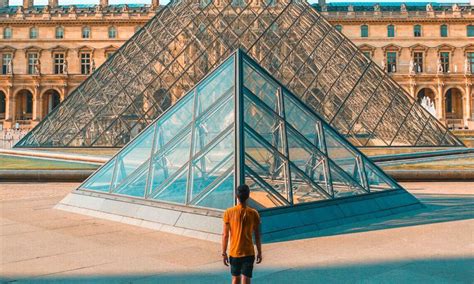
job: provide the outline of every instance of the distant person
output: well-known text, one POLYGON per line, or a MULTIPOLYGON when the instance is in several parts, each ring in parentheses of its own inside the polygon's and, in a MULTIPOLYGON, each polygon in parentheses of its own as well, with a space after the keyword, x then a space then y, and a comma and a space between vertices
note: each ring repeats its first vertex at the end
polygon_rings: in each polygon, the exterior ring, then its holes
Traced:
POLYGON ((260 217, 257 211, 247 206, 247 201, 250 195, 250 190, 248 186, 244 184, 237 187, 236 192, 236 196, 238 200, 238 205, 227 209, 224 214, 223 219, 222 255, 224 265, 231 266, 232 282, 234 284, 242 283, 247 284, 251 283, 254 261, 258 264, 262 262, 262 254, 260 232, 260 217), (257 254, 255 258, 254 242, 251 235, 254 234, 257 248, 257 254), (230 244, 229 257, 227 254, 227 248, 230 234, 230 244))

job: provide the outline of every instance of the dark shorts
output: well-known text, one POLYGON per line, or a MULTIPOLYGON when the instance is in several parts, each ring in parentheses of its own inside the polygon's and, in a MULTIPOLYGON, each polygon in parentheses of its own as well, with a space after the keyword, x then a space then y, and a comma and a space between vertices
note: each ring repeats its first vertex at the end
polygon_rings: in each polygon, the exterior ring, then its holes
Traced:
POLYGON ((255 259, 255 256, 247 256, 243 257, 230 257, 229 260, 231 268, 231 272, 232 276, 238 276, 243 275, 249 278, 251 278, 252 277, 253 267, 255 259))

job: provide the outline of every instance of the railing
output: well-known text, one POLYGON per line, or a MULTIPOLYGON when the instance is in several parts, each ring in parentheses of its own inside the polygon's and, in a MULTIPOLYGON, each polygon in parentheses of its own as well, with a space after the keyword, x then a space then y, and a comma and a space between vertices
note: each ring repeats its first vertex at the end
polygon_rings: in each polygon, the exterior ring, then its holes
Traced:
POLYGON ((460 129, 464 128, 463 119, 446 118, 446 125, 447 125, 449 129, 460 129))

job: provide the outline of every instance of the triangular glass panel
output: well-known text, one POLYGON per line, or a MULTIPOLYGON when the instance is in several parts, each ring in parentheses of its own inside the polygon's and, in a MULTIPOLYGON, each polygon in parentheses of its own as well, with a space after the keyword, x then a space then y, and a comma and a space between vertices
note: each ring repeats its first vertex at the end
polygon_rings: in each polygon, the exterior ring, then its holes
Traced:
MULTIPOLYGON (((231 89, 232 76, 225 75, 230 69, 222 68, 221 72, 228 80, 216 80, 207 85, 200 83, 211 70, 222 63, 238 47, 242 48, 294 94, 344 135, 357 134, 351 138, 364 140, 354 144, 382 146, 390 145, 409 146, 421 145, 432 146, 464 146, 450 131, 443 138, 447 129, 439 123, 436 127, 429 127, 425 134, 410 117, 419 117, 423 126, 431 117, 416 101, 360 51, 354 44, 331 25, 315 8, 305 1, 268 1, 172 0, 169 4, 160 9, 152 19, 122 46, 120 50, 102 65, 24 138, 18 143, 16 147, 77 147, 122 146, 139 134, 131 127, 141 120, 140 125, 159 117, 190 89, 198 84, 207 95, 200 98, 198 104, 202 111, 221 95, 231 89), (150 107, 150 100, 144 97, 152 98, 156 105, 150 107), (361 132, 349 127, 356 127, 365 131, 361 132), (378 139, 366 139, 367 135, 378 139)), ((244 64, 242 74, 243 88, 247 89, 279 115, 283 106, 274 92, 280 91, 278 85, 268 81, 252 66, 244 64)))
POLYGON ((187 180, 188 173, 187 169, 185 169, 171 179, 164 185, 160 187, 150 194, 150 198, 155 200, 169 202, 184 204, 186 203, 186 199, 187 191, 186 193, 188 178, 187 180))
MULTIPOLYGON (((315 184, 315 180, 301 174, 302 173, 298 170, 292 167, 291 171, 291 175, 292 193, 293 204, 296 204, 312 202, 329 199, 330 194, 325 191, 321 186, 327 187, 320 182, 315 184), (311 180, 312 183, 308 182, 311 180)), ((322 175, 317 178, 324 181, 324 174, 321 172, 318 173, 322 175)))
POLYGON ((341 169, 334 163, 330 162, 329 164, 332 184, 333 189, 333 193, 335 198, 351 196, 361 194, 368 193, 368 190, 364 190, 359 184, 352 179, 341 169))
POLYGON ((113 190, 112 194, 113 193, 131 196, 136 197, 144 197, 146 188, 149 169, 148 165, 144 164, 140 170, 135 172, 133 175, 127 177, 126 181, 122 182, 121 186, 113 190))
POLYGON ((215 208, 224 210, 225 209, 233 206, 234 202, 233 198, 231 198, 233 195, 233 191, 235 187, 234 184, 234 178, 233 171, 231 168, 228 175, 221 180, 216 180, 219 182, 205 194, 202 199, 198 200, 195 204, 198 206, 210 208, 215 208))
POLYGON ((87 179, 81 186, 81 188, 92 190, 96 191, 109 192, 114 171, 116 159, 114 158, 106 163, 103 167, 99 168, 95 174, 87 179))
POLYGON ((290 91, 239 49, 219 67, 209 73, 204 79, 125 147, 108 163, 95 173, 78 190, 102 192, 118 196, 129 196, 148 201, 157 201, 153 204, 169 203, 192 207, 196 210, 222 210, 235 204, 234 188, 238 184, 246 183, 251 187, 250 205, 258 209, 292 206, 386 190, 400 190, 400 186, 388 177, 357 149, 334 130, 290 91), (112 179, 115 185, 110 189, 112 179))
POLYGON ((116 171, 115 176, 113 184, 113 188, 117 188, 121 184, 122 180, 131 174, 146 161, 150 158, 153 142, 153 138, 155 135, 155 126, 153 125, 146 129, 140 137, 132 142, 130 146, 125 148, 125 151, 119 152, 121 153, 117 156, 116 171))
POLYGON ((367 181, 369 188, 371 192, 383 191, 391 189, 399 189, 400 187, 399 185, 384 174, 381 170, 365 159, 364 162, 365 172, 367 177, 367 181))
POLYGON ((232 131, 228 131, 224 137, 218 137, 215 142, 205 146, 207 146, 205 152, 192 162, 192 187, 190 199, 194 199, 198 195, 206 188, 222 175, 228 168, 233 166, 234 162, 234 152, 233 148, 234 136, 232 131))

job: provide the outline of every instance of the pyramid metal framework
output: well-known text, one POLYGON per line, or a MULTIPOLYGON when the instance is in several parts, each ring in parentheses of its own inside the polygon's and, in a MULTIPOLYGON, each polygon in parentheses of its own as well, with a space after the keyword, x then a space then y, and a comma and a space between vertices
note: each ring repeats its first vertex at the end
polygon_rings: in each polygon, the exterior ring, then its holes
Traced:
POLYGON ((259 209, 273 208, 390 190, 403 190, 400 186, 389 177, 281 84, 273 78, 241 51, 237 51, 125 147, 121 151, 80 186, 78 190, 96 191, 148 200, 220 210, 233 206, 235 184, 247 183, 252 191, 250 204, 259 209))
POLYGON ((333 27, 312 7, 304 1, 272 0, 261 1, 239 0, 178 0, 167 5, 64 101, 22 140, 15 147, 120 147, 124 145, 173 104, 212 69, 219 64, 237 48, 241 48, 271 73, 283 84, 356 146, 464 146, 461 142, 410 96, 349 40, 333 27))

